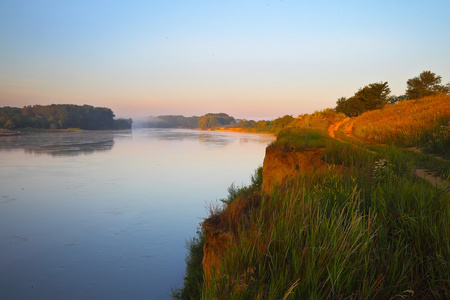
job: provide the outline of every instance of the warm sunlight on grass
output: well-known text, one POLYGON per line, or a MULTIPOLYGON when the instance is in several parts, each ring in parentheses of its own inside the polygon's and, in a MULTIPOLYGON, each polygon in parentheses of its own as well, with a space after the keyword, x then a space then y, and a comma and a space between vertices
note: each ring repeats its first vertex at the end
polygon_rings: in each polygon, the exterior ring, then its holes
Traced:
POLYGON ((394 144, 407 147, 414 146, 432 147, 435 143, 441 143, 448 138, 450 131, 450 95, 439 95, 416 100, 402 101, 396 104, 386 106, 382 109, 367 112, 355 119, 354 128, 354 135, 359 138, 371 142, 387 144, 394 144))
POLYGON ((326 133, 328 128, 331 123, 335 123, 345 118, 345 115, 341 113, 337 113, 331 109, 326 109, 321 111, 317 111, 312 114, 306 114, 298 116, 292 123, 290 127, 296 128, 307 129, 314 129, 322 131, 324 133, 326 133))

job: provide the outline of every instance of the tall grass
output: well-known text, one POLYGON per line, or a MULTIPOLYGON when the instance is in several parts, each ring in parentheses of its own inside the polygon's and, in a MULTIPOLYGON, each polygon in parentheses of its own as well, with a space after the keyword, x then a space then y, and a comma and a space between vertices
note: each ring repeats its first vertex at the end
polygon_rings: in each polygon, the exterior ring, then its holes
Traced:
POLYGON ((312 114, 299 115, 290 125, 291 128, 304 129, 311 129, 318 130, 326 134, 328 128, 331 124, 339 121, 345 119, 345 115, 341 113, 337 113, 331 109, 326 109, 321 111, 317 111, 312 114))
POLYGON ((449 296, 450 243, 449 202, 448 194, 430 186, 390 161, 393 176, 387 180, 371 181, 379 156, 362 153, 367 151, 356 149, 341 149, 346 155, 337 156, 345 167, 341 176, 331 170, 324 174, 303 174, 288 188, 276 191, 270 196, 263 198, 259 206, 248 217, 250 221, 238 230, 238 237, 233 240, 223 259, 221 272, 211 279, 211 284, 204 285, 202 299, 389 299, 397 297, 412 296, 417 299, 444 299, 449 296))
POLYGON ((172 298, 182 300, 199 299, 201 295, 202 291, 203 281, 203 270, 202 266, 203 252, 203 248, 205 241, 205 234, 202 228, 197 230, 197 235, 186 242, 187 255, 185 260, 186 262, 186 269, 183 283, 183 287, 174 289, 172 289, 172 298))
POLYGON ((387 144, 393 144, 404 147, 420 146, 427 151, 444 155, 448 157, 450 154, 450 95, 438 95, 417 100, 403 101, 396 104, 388 105, 381 109, 367 112, 355 119, 353 135, 366 141, 387 144))
POLYGON ((327 145, 327 141, 328 137, 322 132, 315 130, 297 129, 291 128, 280 132, 277 136, 277 139, 270 145, 287 152, 292 151, 299 151, 306 150, 312 148, 324 147, 327 145))
POLYGON ((231 234, 230 243, 222 258, 219 271, 206 278, 206 282, 197 281, 195 294, 184 294, 196 299, 444 299, 450 298, 450 200, 448 191, 432 186, 427 182, 415 176, 412 171, 415 166, 424 165, 447 177, 450 173, 450 163, 420 153, 416 153, 393 146, 373 146, 372 151, 353 145, 326 138, 320 129, 309 133, 302 127, 291 128, 278 136, 278 147, 301 150, 311 147, 326 146, 322 157, 330 166, 327 172, 300 174, 289 183, 264 196, 259 193, 262 179, 261 169, 257 170, 249 187, 230 187, 223 211, 215 212, 213 217, 222 222, 219 228, 231 234), (304 136, 309 137, 306 145, 304 136))

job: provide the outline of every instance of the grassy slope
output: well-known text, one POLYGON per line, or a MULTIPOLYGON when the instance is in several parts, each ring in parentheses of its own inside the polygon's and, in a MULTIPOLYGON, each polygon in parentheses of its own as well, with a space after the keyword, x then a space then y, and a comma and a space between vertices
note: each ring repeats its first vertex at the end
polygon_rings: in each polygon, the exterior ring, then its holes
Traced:
MULTIPOLYGON (((428 164, 426 156, 399 148, 405 140, 409 140, 407 146, 423 146, 422 133, 432 131, 437 123, 429 121, 420 129, 402 130, 402 139, 388 141, 396 146, 369 146, 362 144, 358 146, 328 138, 323 133, 330 124, 343 117, 323 113, 296 119, 278 141, 278 145, 287 150, 326 145, 323 159, 330 164, 330 171, 320 174, 302 174, 289 186, 277 190, 270 195, 262 196, 247 187, 244 194, 233 190, 227 203, 259 199, 257 204, 237 221, 227 223, 234 235, 228 250, 224 255, 220 273, 205 284, 199 285, 198 296, 204 299, 393 299, 410 298, 421 299, 447 299, 450 295, 450 201, 448 193, 431 185, 413 174, 412 169, 418 164, 428 164), (314 145, 305 143, 306 129, 313 129, 314 145), (340 172, 335 171, 332 164, 342 166, 340 172), (366 150, 361 145, 377 151, 371 152, 366 150)), ((362 138, 369 138, 359 132, 363 123, 367 128, 376 117, 364 115, 355 121, 355 134, 362 138)), ((406 120, 414 120, 415 110, 408 114, 407 106, 401 116, 406 120)), ((376 129, 385 128, 386 121, 379 114, 376 129)), ((443 121, 438 112, 430 109, 435 115, 435 120, 443 121)), ((225 215, 234 215, 228 211, 233 205, 224 207, 225 215)))
POLYGON ((450 159, 450 95, 438 95, 417 100, 403 101, 393 105, 386 106, 382 109, 368 112, 357 118, 354 124, 354 135, 366 141, 385 144, 394 144, 403 147, 407 147, 418 146, 428 152, 437 152, 450 159))

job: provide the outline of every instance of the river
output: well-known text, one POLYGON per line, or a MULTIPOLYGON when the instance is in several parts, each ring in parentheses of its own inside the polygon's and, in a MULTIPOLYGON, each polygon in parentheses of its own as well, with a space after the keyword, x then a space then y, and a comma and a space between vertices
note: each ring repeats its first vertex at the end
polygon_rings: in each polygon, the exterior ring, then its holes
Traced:
POLYGON ((262 165, 266 146, 275 138, 270 135, 246 134, 175 129, 137 129, 126 131, 99 131, 36 133, 18 136, 0 137, 0 299, 170 299, 171 288, 181 287, 185 268, 186 240, 195 235, 198 225, 207 214, 205 206, 227 196, 227 189, 233 182, 237 185, 249 184, 251 176, 256 168, 262 165))

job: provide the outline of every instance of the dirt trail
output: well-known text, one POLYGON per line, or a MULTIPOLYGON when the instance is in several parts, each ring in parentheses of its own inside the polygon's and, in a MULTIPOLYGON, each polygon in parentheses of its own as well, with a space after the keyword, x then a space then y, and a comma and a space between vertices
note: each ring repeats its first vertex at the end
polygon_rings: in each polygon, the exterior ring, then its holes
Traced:
MULTIPOLYGON (((426 169, 415 169, 414 174, 419 177, 426 180, 434 186, 442 188, 447 189, 447 193, 450 194, 450 183, 447 181, 441 178, 432 172, 426 169)), ((343 131, 347 137, 354 138, 352 134, 353 130, 353 126, 356 119, 347 118, 339 122, 330 124, 328 128, 328 132, 329 136, 333 138, 342 142, 348 143, 337 137, 336 136, 336 132, 345 124, 343 131)), ((373 153, 373 151, 367 150, 373 153)))
POLYGON ((432 172, 426 169, 416 169, 415 171, 414 169, 414 174, 426 180, 434 186, 444 189, 447 189, 447 194, 450 194, 450 183, 447 181, 441 178, 432 172))
MULTIPOLYGON (((329 136, 342 142, 344 142, 344 141, 336 137, 336 133, 341 126, 346 123, 351 119, 347 118, 337 123, 332 123, 328 128, 328 132, 329 136)), ((353 126, 353 120, 350 124, 353 126)), ((351 129, 350 127, 350 131, 351 133, 351 129)), ((346 133, 347 135, 347 131, 345 131, 346 133)), ((347 125, 346 130, 348 127, 347 125)))

